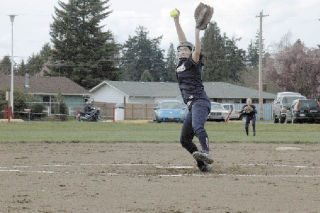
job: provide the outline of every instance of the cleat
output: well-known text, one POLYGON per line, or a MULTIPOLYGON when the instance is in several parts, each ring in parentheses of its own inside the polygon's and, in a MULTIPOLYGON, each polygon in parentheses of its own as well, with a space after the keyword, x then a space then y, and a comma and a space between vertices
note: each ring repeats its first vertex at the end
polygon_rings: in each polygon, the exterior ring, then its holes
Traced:
POLYGON ((193 152, 192 156, 193 156, 195 160, 200 161, 202 161, 208 164, 212 164, 214 160, 213 159, 213 158, 210 153, 202 152, 198 151, 194 151, 196 152, 193 152))
POLYGON ((199 170, 202 172, 208 172, 212 170, 212 165, 204 162, 203 163, 202 165, 198 165, 199 170))

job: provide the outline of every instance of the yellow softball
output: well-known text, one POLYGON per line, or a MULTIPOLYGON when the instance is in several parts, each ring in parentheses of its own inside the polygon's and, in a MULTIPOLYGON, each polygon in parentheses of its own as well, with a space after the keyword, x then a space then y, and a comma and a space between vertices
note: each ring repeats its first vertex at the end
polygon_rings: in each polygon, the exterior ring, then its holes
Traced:
POLYGON ((171 17, 176 18, 179 13, 177 9, 175 9, 171 11, 170 14, 171 17))

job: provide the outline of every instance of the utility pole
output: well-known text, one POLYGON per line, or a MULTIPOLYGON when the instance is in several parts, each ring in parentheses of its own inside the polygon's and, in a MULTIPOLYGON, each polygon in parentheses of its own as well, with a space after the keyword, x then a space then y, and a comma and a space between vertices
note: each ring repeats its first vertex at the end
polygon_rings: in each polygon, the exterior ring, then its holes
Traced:
POLYGON ((262 18, 270 15, 263 15, 263 11, 261 11, 259 16, 255 16, 260 18, 260 24, 259 41, 259 108, 260 114, 259 112, 260 120, 263 120, 263 106, 262 89, 263 89, 262 86, 262 18))
POLYGON ((14 75, 13 68, 14 64, 13 53, 13 25, 14 19, 16 15, 9 15, 11 23, 11 31, 12 29, 11 38, 11 81, 10 98, 11 115, 11 116, 15 117, 13 116, 14 114, 14 95, 13 97, 14 91, 14 75))

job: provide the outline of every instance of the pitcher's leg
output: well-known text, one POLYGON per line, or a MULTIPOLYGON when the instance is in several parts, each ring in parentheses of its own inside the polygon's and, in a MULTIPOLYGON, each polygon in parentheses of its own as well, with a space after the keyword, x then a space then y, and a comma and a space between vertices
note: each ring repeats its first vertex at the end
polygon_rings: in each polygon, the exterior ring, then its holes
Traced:
POLYGON ((193 155, 195 159, 202 160, 207 163, 209 163, 209 164, 213 162, 213 158, 212 157, 209 153, 209 140, 208 135, 204 127, 205 121, 206 123, 208 112, 209 114, 210 106, 210 102, 209 102, 205 100, 198 100, 193 104, 192 109, 192 127, 196 136, 198 137, 200 144, 202 148, 202 152, 195 152, 193 155))
MULTIPOLYGON (((194 138, 194 134, 192 126, 192 113, 190 110, 183 124, 183 125, 180 138, 180 142, 182 146, 183 147, 191 154, 192 154, 197 151, 199 150, 192 140, 194 138)), ((203 161, 199 160, 195 160, 197 161, 197 165, 200 170, 203 171, 207 168, 206 167, 203 161)))
POLYGON ((189 152, 192 154, 194 151, 198 151, 198 149, 196 145, 192 142, 193 136, 194 138, 194 133, 192 127, 192 113, 190 110, 183 124, 180 138, 180 142, 182 146, 183 147, 189 152))
POLYGON ((204 127, 205 124, 207 120, 207 116, 209 112, 207 105, 202 101, 198 101, 193 105, 192 110, 192 127, 196 136, 197 136, 201 145, 203 151, 205 151, 209 152, 209 141, 207 133, 204 127))

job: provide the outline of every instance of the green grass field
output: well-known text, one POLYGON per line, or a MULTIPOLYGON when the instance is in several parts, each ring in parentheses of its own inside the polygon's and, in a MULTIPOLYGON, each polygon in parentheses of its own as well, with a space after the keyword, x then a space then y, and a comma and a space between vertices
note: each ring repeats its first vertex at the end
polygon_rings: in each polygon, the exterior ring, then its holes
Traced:
MULTIPOLYGON (((159 124, 155 123, 136 124, 130 123, 91 123, 72 121, 67 122, 33 122, 11 123, 0 123, 0 142, 178 142, 179 140, 182 124, 170 123, 163 123, 159 124)), ((206 127, 211 141, 218 142, 246 142, 295 143, 320 143, 320 124, 275 124, 262 122, 257 124, 257 137, 252 137, 252 128, 250 125, 250 136, 245 136, 244 123, 223 123, 207 122, 206 127)))

